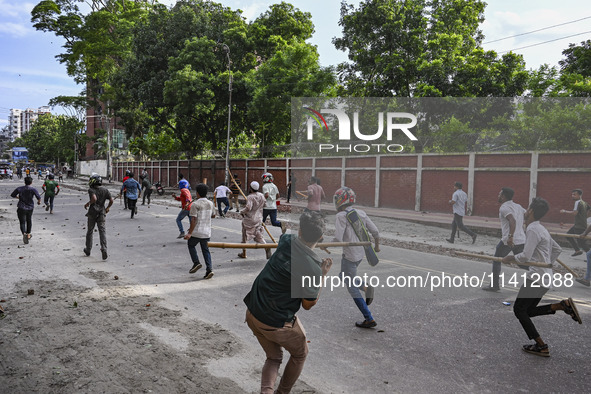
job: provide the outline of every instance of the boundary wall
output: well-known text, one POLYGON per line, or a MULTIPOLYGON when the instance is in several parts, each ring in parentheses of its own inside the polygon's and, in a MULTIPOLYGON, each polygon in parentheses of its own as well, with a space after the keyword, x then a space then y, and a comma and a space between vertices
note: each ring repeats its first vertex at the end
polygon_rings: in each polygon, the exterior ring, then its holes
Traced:
MULTIPOLYGON (((584 191, 583 199, 591 203, 591 152, 572 152, 469 153, 447 154, 405 154, 393 155, 301 158, 245 159, 230 160, 230 167, 233 174, 237 174, 243 186, 254 180, 260 181, 264 172, 272 172, 282 197, 286 197, 286 185, 290 170, 296 179, 295 190, 306 191, 309 178, 313 175, 319 177, 329 202, 336 189, 344 185, 355 189, 359 205, 420 211, 452 212, 448 202, 454 190, 453 185, 455 181, 461 181, 468 196, 468 215, 498 217, 498 205, 497 198, 501 187, 512 187, 515 191, 514 201, 526 207, 533 197, 540 196, 548 200, 551 208, 544 221, 573 223, 573 217, 558 213, 560 209, 574 209, 570 191, 578 187, 584 191)), ((225 180, 225 160, 172 160, 174 161, 117 162, 113 164, 113 179, 120 181, 128 169, 137 174, 146 167, 152 181, 160 180, 165 187, 176 186, 179 172, 183 174, 193 187, 203 180, 212 190, 225 180)))

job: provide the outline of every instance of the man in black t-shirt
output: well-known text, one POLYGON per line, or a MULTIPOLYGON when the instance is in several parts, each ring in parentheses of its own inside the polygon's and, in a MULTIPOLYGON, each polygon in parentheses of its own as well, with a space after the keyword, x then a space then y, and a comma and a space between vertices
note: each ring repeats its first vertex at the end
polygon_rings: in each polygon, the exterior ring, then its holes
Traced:
POLYGON ((262 371, 261 386, 261 393, 272 393, 282 360, 282 347, 289 351, 290 357, 276 392, 289 393, 302 371, 308 351, 306 335, 302 325, 296 314, 301 306, 308 310, 317 303, 320 290, 320 285, 332 265, 332 259, 321 260, 312 249, 322 237, 324 224, 321 214, 314 212, 305 212, 300 218, 300 228, 298 238, 291 234, 282 235, 276 250, 254 282, 251 290, 244 299, 247 308, 246 317, 247 324, 257 338, 267 357, 262 371))
POLYGON ((87 225, 86 246, 83 251, 89 257, 93 243, 93 233, 95 225, 98 227, 102 256, 105 261, 108 257, 107 251, 106 228, 106 224, 105 217, 113 203, 113 199, 108 189, 102 186, 102 178, 95 174, 90 177, 89 184, 90 188, 88 190, 89 196, 89 200, 83 207, 89 211, 86 215, 88 219, 87 225), (105 208, 105 202, 109 200, 109 205, 105 208))

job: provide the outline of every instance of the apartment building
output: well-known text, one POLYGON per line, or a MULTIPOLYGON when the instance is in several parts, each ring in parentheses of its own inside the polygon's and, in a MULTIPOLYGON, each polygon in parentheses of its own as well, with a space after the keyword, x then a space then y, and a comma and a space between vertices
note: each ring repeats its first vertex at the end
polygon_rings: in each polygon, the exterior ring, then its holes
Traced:
POLYGON ((11 109, 9 117, 9 132, 12 136, 13 140, 20 137, 30 130, 35 121, 42 115, 50 113, 50 106, 43 106, 36 109, 28 108, 24 110, 18 109, 11 109))

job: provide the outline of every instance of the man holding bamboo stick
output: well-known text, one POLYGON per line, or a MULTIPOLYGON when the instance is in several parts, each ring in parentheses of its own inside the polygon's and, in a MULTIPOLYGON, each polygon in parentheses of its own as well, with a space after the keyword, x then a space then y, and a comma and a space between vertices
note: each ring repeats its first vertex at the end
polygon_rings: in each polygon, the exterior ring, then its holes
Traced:
MULTIPOLYGON (((242 225, 242 243, 245 243, 253 238, 255 242, 264 244, 266 243, 263 237, 263 224, 262 220, 263 216, 263 208, 266 202, 264 195, 258 191, 260 187, 259 183, 255 181, 250 183, 250 192, 246 200, 246 207, 239 213, 243 216, 242 225)), ((237 256, 241 258, 246 258, 246 249, 241 253, 237 256)), ((271 257, 271 253, 270 249, 266 249, 266 256, 268 260, 271 257)))
MULTIPOLYGON (((531 317, 551 314, 555 314, 557 310, 562 310, 580 324, 582 323, 575 304, 572 298, 553 304, 538 306, 542 298, 549 289, 543 285, 546 281, 541 279, 548 274, 552 278, 552 269, 530 266, 527 279, 520 289, 514 304, 514 312, 530 340, 535 340, 534 344, 523 345, 522 349, 526 352, 544 357, 550 357, 548 345, 545 344, 533 323, 531 317)), ((503 258, 503 263, 514 263, 539 262, 551 264, 557 259, 562 249, 551 237, 548 231, 539 221, 550 209, 547 201, 537 196, 532 201, 525 214, 526 232, 526 240, 523 252, 516 255, 509 255, 503 258)))
POLYGON ((308 352, 307 335, 297 314, 301 306, 307 311, 317 303, 324 278, 332 266, 332 259, 320 259, 313 250, 323 234, 325 226, 321 214, 313 212, 306 212, 301 215, 299 233, 297 237, 292 234, 285 234, 281 236, 277 250, 254 281, 251 290, 243 300, 247 307, 246 322, 266 354, 266 358, 262 371, 260 393, 289 393, 302 372, 308 352), (275 384, 283 358, 283 348, 289 352, 290 356, 276 391, 275 384))
MULTIPOLYGON (((498 201, 501 205, 499 209, 499 217, 501 224, 502 237, 496 247, 494 257, 504 257, 513 252, 514 255, 523 252, 526 238, 523 225, 525 209, 520 205, 513 201, 514 189, 507 187, 503 187, 499 193, 498 197, 498 201)), ((493 261, 492 266, 492 271, 493 275, 490 287, 483 288, 483 290, 497 292, 500 290, 499 283, 499 277, 501 269, 501 262, 493 261)), ((527 269, 526 266, 521 268, 527 269)))

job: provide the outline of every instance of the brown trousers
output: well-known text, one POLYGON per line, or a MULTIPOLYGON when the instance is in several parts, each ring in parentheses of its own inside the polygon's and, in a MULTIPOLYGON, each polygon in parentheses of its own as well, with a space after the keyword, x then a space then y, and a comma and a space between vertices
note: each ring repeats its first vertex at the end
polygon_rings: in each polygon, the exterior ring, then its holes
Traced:
POLYGON ((285 323, 284 327, 280 328, 269 326, 259 321, 247 310, 246 315, 246 322, 256 337, 267 356, 265 363, 262 370, 261 387, 261 394, 274 393, 274 386, 283 358, 283 347, 290 353, 290 358, 286 366, 278 387, 276 393, 280 394, 289 393, 302 372, 308 350, 305 331, 297 317, 293 322, 285 323))

